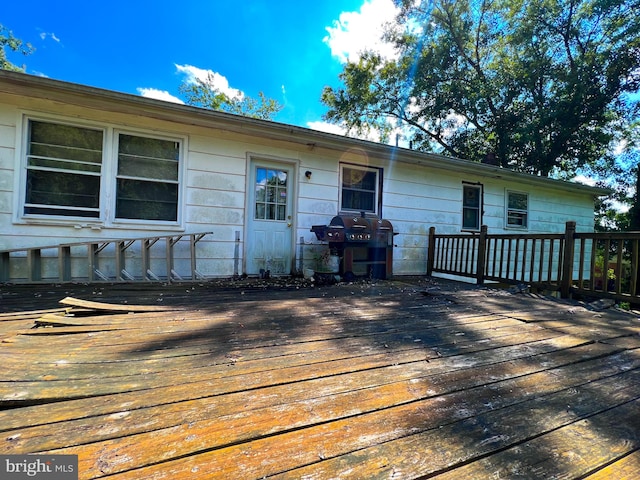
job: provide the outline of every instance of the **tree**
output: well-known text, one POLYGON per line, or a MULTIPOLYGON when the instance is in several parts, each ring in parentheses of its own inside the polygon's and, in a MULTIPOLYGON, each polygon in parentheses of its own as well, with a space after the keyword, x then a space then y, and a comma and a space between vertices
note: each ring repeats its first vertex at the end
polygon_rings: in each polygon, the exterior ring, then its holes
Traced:
POLYGON ((26 55, 32 54, 33 48, 29 43, 25 43, 21 40, 13 36, 13 33, 0 23, 0 69, 5 70, 18 71, 23 72, 24 68, 15 65, 8 60, 6 54, 6 49, 26 55))
POLYGON ((397 58, 385 59, 375 52, 365 52, 357 63, 348 63, 339 77, 345 85, 339 88, 325 87, 321 100, 329 108, 324 118, 361 134, 373 128, 387 135, 396 127, 401 127, 416 149, 441 152, 469 160, 493 162, 501 166, 540 175, 570 178, 583 168, 605 171, 612 166, 611 144, 621 140, 622 126, 630 123, 638 108, 628 95, 638 91, 640 84, 640 8, 638 0, 480 0, 395 0, 401 11, 386 36, 397 48, 397 58))
POLYGON ((259 98, 248 97, 244 95, 233 97, 229 96, 216 87, 213 75, 209 74, 206 80, 197 79, 195 83, 184 83, 180 86, 180 90, 186 97, 188 104, 210 109, 215 110, 220 110, 249 117, 270 120, 284 107, 276 101, 266 97, 263 92, 259 92, 259 98))

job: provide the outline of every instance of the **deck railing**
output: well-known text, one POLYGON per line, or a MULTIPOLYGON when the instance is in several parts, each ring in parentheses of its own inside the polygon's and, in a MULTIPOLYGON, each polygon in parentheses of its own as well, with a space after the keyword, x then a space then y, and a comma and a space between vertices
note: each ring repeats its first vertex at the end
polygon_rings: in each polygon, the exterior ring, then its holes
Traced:
POLYGON ((564 299, 575 293, 597 297, 607 297, 632 303, 640 303, 638 273, 640 232, 594 233, 576 233, 576 222, 567 222, 564 233, 550 234, 489 234, 485 225, 478 234, 437 234, 433 226, 429 232, 427 264, 427 274, 440 273, 473 278, 479 284, 490 281, 512 284, 523 284, 542 289, 559 291, 564 299))
POLYGON ((0 282, 23 283, 56 282, 71 282, 78 281, 91 282, 178 281, 199 280, 205 277, 197 270, 196 263, 197 259, 196 246, 201 239, 212 232, 205 232, 127 239, 100 239, 49 246, 20 248, 0 251, 0 282), (179 243, 181 247, 181 275, 175 267, 176 260, 175 249, 179 243))

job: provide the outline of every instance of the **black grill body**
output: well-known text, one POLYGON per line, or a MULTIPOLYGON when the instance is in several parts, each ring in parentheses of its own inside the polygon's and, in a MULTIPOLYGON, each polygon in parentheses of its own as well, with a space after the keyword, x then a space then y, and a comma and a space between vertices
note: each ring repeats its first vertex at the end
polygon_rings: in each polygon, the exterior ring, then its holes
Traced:
POLYGON ((393 251, 393 238, 395 234, 392 224, 387 220, 362 213, 358 214, 343 214, 333 217, 328 225, 315 225, 311 229, 320 241, 327 242, 332 253, 340 257, 340 273, 346 280, 357 277, 365 277, 381 279, 388 279, 392 277, 393 251))

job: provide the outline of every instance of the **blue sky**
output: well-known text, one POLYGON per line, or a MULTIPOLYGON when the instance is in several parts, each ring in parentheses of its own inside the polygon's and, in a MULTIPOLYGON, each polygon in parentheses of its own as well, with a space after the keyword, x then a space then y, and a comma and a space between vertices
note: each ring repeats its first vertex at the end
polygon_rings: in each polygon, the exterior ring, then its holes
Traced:
POLYGON ((13 32, 14 36, 32 44, 36 51, 25 57, 8 51, 9 60, 18 65, 26 65, 26 73, 128 93, 177 101, 180 83, 211 73, 219 80, 219 88, 257 97, 259 90, 283 104, 284 108, 275 119, 280 122, 331 131, 336 130, 321 123, 321 117, 325 110, 319 99, 324 85, 338 86, 339 75, 347 58, 354 60, 364 47, 374 46, 380 34, 382 23, 391 19, 394 11, 391 0, 334 0, 328 1, 272 0, 228 1, 210 0, 154 1, 114 0, 110 2, 92 2, 72 0, 36 0, 28 2, 5 2, 0 12, 0 23, 13 32))

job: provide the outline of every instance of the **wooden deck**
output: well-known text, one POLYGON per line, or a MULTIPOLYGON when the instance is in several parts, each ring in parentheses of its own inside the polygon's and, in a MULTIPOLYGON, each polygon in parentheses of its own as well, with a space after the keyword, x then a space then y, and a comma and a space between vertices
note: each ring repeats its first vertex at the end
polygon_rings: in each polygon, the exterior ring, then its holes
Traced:
POLYGON ((422 279, 401 279, 394 281, 310 288, 216 288, 206 285, 160 287, 91 286, 14 287, 0 287, 0 391, 0 454, 49 453, 78 454, 80 478, 138 479, 252 479, 493 478, 640 478, 640 322, 636 316, 611 310, 591 311, 575 303, 422 279), (73 298, 120 305, 115 307, 77 302, 73 298))

